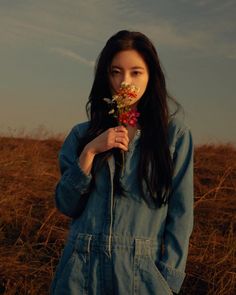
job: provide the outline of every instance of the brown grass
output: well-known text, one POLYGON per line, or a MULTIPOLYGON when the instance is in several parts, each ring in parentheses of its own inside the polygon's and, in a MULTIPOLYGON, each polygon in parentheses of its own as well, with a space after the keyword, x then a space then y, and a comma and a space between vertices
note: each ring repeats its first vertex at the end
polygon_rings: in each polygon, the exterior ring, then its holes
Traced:
MULTIPOLYGON (((0 235, 0 294, 10 295, 15 294, 48 294, 48 290, 54 271, 62 250, 68 230, 69 219, 61 214, 55 209, 54 200, 54 193, 55 185, 59 178, 59 174, 57 154, 63 141, 52 136, 48 139, 40 140, 27 137, 19 138, 12 137, 0 137, 0 235)), ((236 148, 231 144, 219 145, 204 145, 195 147, 195 222, 194 231, 191 237, 187 267, 187 276, 180 294, 193 294, 226 295, 236 294, 236 241, 235 237, 236 225, 235 209, 236 205, 236 148)))

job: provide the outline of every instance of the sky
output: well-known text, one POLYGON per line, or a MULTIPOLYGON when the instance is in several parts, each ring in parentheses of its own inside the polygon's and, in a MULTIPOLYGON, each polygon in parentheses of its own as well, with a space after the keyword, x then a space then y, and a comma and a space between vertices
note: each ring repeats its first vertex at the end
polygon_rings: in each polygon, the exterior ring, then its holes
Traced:
POLYGON ((191 130, 195 144, 222 143, 236 143, 236 121, 235 117, 236 105, 235 89, 236 51, 236 0, 200 0, 196 1, 184 0, 134 0, 85 0, 0 0, 0 134, 10 134, 21 131, 32 133, 44 128, 52 132, 67 134, 74 125, 87 120, 85 108, 94 77, 94 65, 98 56, 108 39, 119 30, 127 29, 144 33, 151 39, 158 52, 165 75, 168 90, 184 108, 185 112, 184 120, 191 130))

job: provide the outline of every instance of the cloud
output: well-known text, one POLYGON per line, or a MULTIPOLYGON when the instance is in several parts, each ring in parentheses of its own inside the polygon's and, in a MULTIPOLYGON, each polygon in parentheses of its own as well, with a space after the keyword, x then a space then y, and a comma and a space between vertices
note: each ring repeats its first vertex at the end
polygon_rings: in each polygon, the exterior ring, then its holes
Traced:
POLYGON ((0 16, 2 25, 0 27, 0 32, 1 36, 0 40, 0 44, 8 43, 12 42, 16 42, 16 43, 20 41, 25 42, 34 40, 35 41, 44 39, 45 41, 49 38, 50 41, 58 39, 64 39, 69 40, 66 42, 71 42, 76 43, 81 42, 85 44, 93 44, 93 40, 90 39, 76 31, 72 32, 66 29, 61 30, 56 26, 48 25, 47 23, 43 24, 39 24, 31 20, 20 20, 7 16, 0 16))
MULTIPOLYGON (((176 50, 180 50, 190 54, 191 56, 195 54, 203 56, 222 56, 226 58, 235 59, 235 53, 236 43, 233 36, 228 43, 224 38, 226 34, 222 28, 224 27, 220 23, 213 26, 205 26, 205 28, 201 27, 197 27, 193 26, 192 28, 184 27, 182 23, 178 26, 168 20, 160 20, 159 18, 158 22, 147 23, 142 25, 142 31, 154 41, 158 48, 165 47, 176 50)), ((233 31, 233 28, 231 27, 232 23, 227 24, 228 28, 228 32, 233 31)), ((140 25, 138 24, 132 26, 136 29, 139 29, 140 25)))
POLYGON ((83 57, 79 54, 72 51, 68 49, 62 48, 50 48, 50 51, 55 52, 59 54, 64 57, 75 60, 90 67, 94 67, 95 63, 94 61, 91 61, 83 57))
MULTIPOLYGON (((154 23, 150 24, 150 23, 143 25, 143 32, 147 34, 159 46, 167 46, 171 48, 186 50, 193 49, 200 50, 204 48, 204 43, 208 40, 209 36, 206 32, 192 30, 191 32, 189 31, 177 29, 176 26, 169 21, 160 21, 159 19, 158 24, 154 23)), ((133 27, 139 27, 139 24, 133 27)))
POLYGON ((213 0, 199 0, 197 1, 195 2, 197 3, 193 3, 197 6, 201 6, 202 7, 206 6, 210 4, 213 4, 211 3, 215 1, 213 0))
POLYGON ((231 5, 235 5, 235 0, 226 0, 222 1, 216 0, 200 0, 193 2, 195 1, 189 0, 178 0, 181 2, 185 4, 189 4, 192 6, 203 8, 203 9, 208 7, 212 9, 210 10, 216 11, 224 9, 233 6, 231 5))
POLYGON ((39 47, 45 45, 61 55, 91 66, 95 63, 70 50, 63 48, 65 43, 72 48, 86 47, 95 49, 104 45, 106 39, 113 33, 123 28, 141 31, 147 34, 158 45, 163 45, 177 50, 181 50, 202 54, 234 58, 235 40, 235 23, 232 13, 235 0, 225 0, 223 3, 217 0, 200 0, 195 2, 188 0, 179 0, 177 4, 173 5, 173 10, 169 11, 169 5, 160 2, 158 6, 155 0, 151 0, 149 6, 144 7, 142 1, 129 1, 105 0, 101 2, 97 0, 83 1, 70 0, 69 4, 66 0, 30 1, 24 4, 17 5, 8 9, 0 6, 0 17, 1 21, 0 32, 0 45, 12 43, 16 49, 19 44, 27 46, 33 44, 39 47), (179 6, 178 14, 174 13, 176 5, 179 6), (230 39, 229 43, 225 38, 230 39))

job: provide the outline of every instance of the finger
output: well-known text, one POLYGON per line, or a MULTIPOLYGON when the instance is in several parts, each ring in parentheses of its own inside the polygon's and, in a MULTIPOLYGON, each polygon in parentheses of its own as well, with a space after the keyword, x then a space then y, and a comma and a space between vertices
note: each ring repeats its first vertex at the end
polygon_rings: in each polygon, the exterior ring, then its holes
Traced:
POLYGON ((114 128, 115 137, 119 137, 124 138, 128 145, 129 139, 128 134, 128 130, 123 126, 119 126, 114 128))
POLYGON ((122 125, 120 125, 115 127, 114 126, 114 131, 117 132, 123 132, 127 133, 128 131, 126 127, 122 125))
POLYGON ((129 140, 128 136, 120 135, 122 136, 118 135, 120 136, 115 136, 114 140, 116 143, 120 143, 126 146, 128 146, 129 142, 129 140))
POLYGON ((114 146, 114 147, 119 148, 125 151, 128 151, 128 146, 125 145, 121 143, 116 143, 114 146))
POLYGON ((123 137, 115 137, 114 140, 114 145, 115 147, 119 147, 121 148, 125 147, 125 150, 128 150, 128 143, 127 139, 126 139, 123 137))

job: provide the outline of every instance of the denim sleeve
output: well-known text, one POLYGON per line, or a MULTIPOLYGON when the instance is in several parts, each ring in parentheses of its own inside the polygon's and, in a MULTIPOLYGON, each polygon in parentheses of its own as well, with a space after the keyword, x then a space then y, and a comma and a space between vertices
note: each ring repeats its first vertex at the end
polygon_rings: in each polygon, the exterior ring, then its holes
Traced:
POLYGON ((88 175, 84 173, 79 164, 77 154, 77 150, 79 142, 79 136, 77 131, 74 126, 66 138, 59 152, 59 164, 61 175, 61 177, 55 188, 55 198, 56 206, 59 210, 61 212, 69 217, 76 218, 83 201, 83 195, 87 190, 92 178, 91 174, 88 175))
POLYGON ((164 236, 164 250, 159 264, 160 270, 173 292, 177 293, 179 292, 186 274, 185 270, 188 252, 189 240, 193 229, 194 215, 193 209, 194 207, 193 170, 193 143, 191 131, 187 128, 178 136, 173 157, 174 165, 174 172, 172 184, 172 190, 169 201, 164 236))

